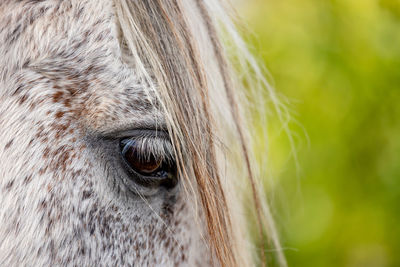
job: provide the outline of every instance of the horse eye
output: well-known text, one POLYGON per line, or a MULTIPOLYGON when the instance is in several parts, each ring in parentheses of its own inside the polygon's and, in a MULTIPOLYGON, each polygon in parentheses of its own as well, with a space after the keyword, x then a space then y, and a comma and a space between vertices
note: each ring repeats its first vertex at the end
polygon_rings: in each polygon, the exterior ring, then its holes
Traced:
POLYGON ((164 186, 170 188, 176 185, 176 168, 174 163, 168 160, 164 160, 156 157, 151 153, 147 153, 139 146, 140 144, 133 139, 128 138, 120 140, 120 149, 122 156, 124 160, 133 172, 139 175, 133 175, 133 179, 138 183, 145 186, 164 186))
POLYGON ((155 159, 154 155, 149 155, 145 156, 140 153, 136 146, 136 142, 128 139, 127 141, 126 139, 121 141, 121 151, 124 158, 130 166, 132 168, 139 173, 143 175, 150 175, 157 171, 162 165, 162 161, 155 159))

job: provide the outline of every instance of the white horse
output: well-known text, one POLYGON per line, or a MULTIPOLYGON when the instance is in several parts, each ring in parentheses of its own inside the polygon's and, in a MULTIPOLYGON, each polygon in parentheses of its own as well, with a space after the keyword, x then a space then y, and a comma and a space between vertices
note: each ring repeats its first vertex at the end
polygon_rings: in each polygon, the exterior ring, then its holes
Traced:
MULTIPOLYGON (((243 184, 247 180, 252 189, 252 200, 256 215, 260 236, 267 235, 276 250, 279 246, 266 206, 258 193, 249 145, 249 135, 245 132, 247 115, 240 106, 245 99, 240 83, 230 67, 234 65, 252 69, 250 77, 261 73, 238 36, 228 13, 229 7, 218 0, 1 0, 0 6, 0 266, 247 266, 257 264, 252 251, 264 251, 267 242, 255 249, 248 245, 239 195, 243 184), (230 64, 227 55, 235 62, 230 64)), ((285 264, 282 254, 278 251, 277 256, 261 253, 263 265, 273 257, 285 264)))

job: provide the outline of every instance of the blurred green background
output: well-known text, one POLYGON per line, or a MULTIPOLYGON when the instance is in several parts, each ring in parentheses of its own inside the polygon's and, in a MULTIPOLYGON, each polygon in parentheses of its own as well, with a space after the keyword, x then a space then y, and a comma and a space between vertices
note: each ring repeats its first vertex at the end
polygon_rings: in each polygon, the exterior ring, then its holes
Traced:
POLYGON ((291 125, 296 144, 299 169, 290 153, 290 147, 284 134, 272 126, 270 155, 273 184, 273 202, 274 214, 278 225, 289 266, 324 267, 334 266, 365 267, 400 266, 400 75, 400 1, 392 0, 244 0, 238 3, 239 13, 253 32, 249 42, 258 57, 262 58, 273 79, 274 87, 289 99, 293 117, 298 122, 291 125))

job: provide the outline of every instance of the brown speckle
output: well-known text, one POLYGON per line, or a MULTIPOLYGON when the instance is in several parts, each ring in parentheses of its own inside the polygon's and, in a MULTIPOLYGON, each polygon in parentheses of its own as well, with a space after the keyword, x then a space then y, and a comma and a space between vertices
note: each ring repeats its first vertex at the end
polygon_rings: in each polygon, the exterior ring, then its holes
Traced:
POLYGON ((5 145, 4 150, 7 150, 9 147, 10 149, 10 147, 13 143, 14 139, 12 139, 5 145))
POLYGON ((10 179, 9 183, 8 181, 5 187, 6 190, 10 190, 13 186, 15 181, 14 180, 13 178, 11 181, 10 179))

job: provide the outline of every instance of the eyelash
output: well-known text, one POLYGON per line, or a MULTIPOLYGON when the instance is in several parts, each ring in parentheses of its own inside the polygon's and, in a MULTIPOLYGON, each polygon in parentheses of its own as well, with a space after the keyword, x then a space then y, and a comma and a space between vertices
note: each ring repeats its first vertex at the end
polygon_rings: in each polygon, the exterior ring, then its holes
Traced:
POLYGON ((137 149, 138 154, 142 156, 145 160, 153 157, 158 160, 163 161, 170 162, 168 163, 174 162, 173 151, 172 144, 167 140, 165 138, 146 135, 141 136, 129 137, 121 139, 120 141, 125 140, 129 140, 131 145, 135 144, 137 149))

